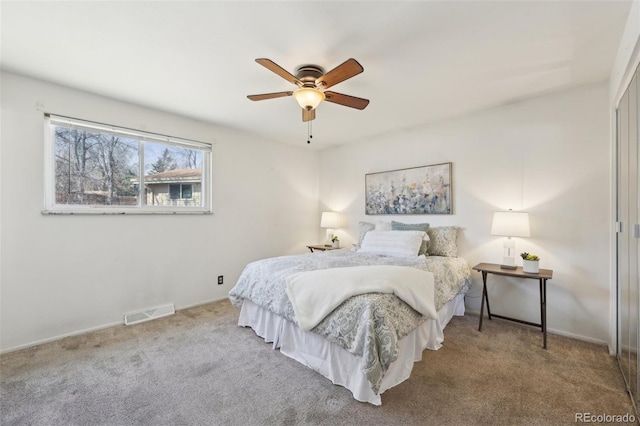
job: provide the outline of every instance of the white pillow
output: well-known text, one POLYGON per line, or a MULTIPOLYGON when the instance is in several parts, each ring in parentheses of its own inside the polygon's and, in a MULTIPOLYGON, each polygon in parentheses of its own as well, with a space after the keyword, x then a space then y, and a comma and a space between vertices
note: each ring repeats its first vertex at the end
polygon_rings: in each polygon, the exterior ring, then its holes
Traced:
POLYGON ((380 231, 374 230, 366 233, 363 240, 361 247, 357 252, 376 254, 397 257, 410 257, 417 256, 423 240, 426 235, 424 231, 380 231))
POLYGON ((359 234, 358 241, 356 247, 356 248, 360 248, 363 240, 366 233, 375 229, 375 225, 371 223, 361 221, 361 222, 357 223, 359 224, 359 234))

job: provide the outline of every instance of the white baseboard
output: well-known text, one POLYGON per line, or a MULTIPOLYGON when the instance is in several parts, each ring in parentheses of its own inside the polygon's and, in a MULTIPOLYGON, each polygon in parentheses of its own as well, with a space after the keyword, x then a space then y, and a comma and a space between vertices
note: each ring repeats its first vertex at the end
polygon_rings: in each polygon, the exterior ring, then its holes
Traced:
POLYGON ((187 309, 211 303, 217 302, 223 300, 229 300, 228 296, 227 296, 216 299, 213 299, 205 301, 199 302, 197 302, 193 304, 176 306, 176 311, 187 309))
MULTIPOLYGON (((122 321, 114 322, 75 331, 40 340, 9 348, 0 350, 0 354, 4 354, 52 342, 57 341, 69 337, 76 336, 109 328, 124 325, 124 318, 122 321)), ((176 306, 176 311, 187 309, 227 299, 229 297, 223 297, 221 298, 198 302, 193 304, 176 306)))
MULTIPOLYGON (((609 352, 611 355, 615 355, 615 353, 611 354, 611 350, 610 350, 608 342, 581 335, 551 328, 547 328, 547 333, 558 335, 575 339, 605 346, 609 348, 609 352)), ((469 313, 480 316, 480 311, 473 311, 468 309, 465 312, 469 313)))
POLYGON ((123 325, 125 321, 120 321, 118 322, 110 323, 98 326, 80 330, 36 341, 17 346, 10 348, 1 350, 0 354, 3 354, 20 350, 52 342, 63 339, 69 337, 76 336, 109 328, 123 325))

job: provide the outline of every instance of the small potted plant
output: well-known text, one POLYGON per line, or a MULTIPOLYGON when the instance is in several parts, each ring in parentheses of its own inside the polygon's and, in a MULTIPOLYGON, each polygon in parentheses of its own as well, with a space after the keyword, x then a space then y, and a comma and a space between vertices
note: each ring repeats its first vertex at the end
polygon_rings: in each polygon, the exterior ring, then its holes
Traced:
POLYGON ((337 249, 338 247, 339 249, 339 238, 337 236, 333 236, 332 240, 331 238, 332 243, 332 247, 337 249))
POLYGON ((520 254, 523 260, 523 272, 528 273, 535 273, 535 274, 539 273, 539 258, 537 255, 526 253, 528 252, 524 252, 520 254))

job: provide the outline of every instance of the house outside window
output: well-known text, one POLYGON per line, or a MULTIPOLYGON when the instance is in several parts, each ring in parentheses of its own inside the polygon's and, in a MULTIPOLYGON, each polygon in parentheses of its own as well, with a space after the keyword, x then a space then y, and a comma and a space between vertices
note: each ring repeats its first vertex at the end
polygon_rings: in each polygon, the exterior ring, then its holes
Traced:
POLYGON ((201 204, 201 169, 175 169, 169 171, 145 176, 146 205, 159 206, 193 206, 201 204))
POLYGON ((43 213, 98 213, 102 214, 145 213, 211 213, 210 184, 211 145, 187 140, 69 118, 45 115, 46 179, 45 206, 43 213))

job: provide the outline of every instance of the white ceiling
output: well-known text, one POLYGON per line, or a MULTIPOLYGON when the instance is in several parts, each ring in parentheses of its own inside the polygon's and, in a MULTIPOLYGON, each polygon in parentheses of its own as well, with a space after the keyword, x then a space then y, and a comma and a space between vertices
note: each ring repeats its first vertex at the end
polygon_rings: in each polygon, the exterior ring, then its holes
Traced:
POLYGON ((313 148, 320 149, 337 144, 366 140, 374 136, 550 92, 608 79, 630 7, 631 0, 609 1, 334 1, 330 2, 212 1, 159 1, 1 2, 1 63, 3 69, 130 102, 256 133, 258 137, 305 146, 307 126, 301 122, 301 111, 292 97, 253 102, 246 95, 292 90, 296 87, 254 62, 254 58, 267 57, 294 74, 296 66, 312 63, 330 70, 352 56, 364 66, 365 72, 331 88, 335 91, 372 100, 364 111, 327 103, 320 104, 313 126, 313 148))

